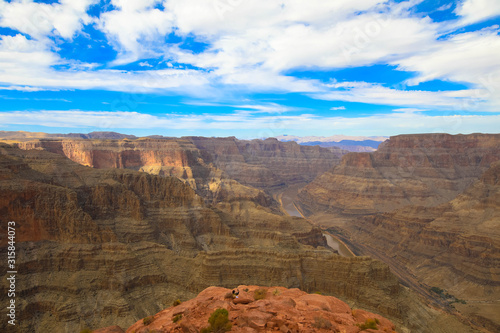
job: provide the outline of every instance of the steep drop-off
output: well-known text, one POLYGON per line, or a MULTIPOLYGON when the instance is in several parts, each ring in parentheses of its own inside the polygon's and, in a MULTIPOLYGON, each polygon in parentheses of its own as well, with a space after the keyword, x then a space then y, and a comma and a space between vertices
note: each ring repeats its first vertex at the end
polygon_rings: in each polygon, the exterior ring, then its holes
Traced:
POLYGON ((479 323, 493 331, 500 330, 500 258, 500 162, 496 162, 485 174, 451 202, 434 207, 408 207, 394 212, 365 217, 345 227, 356 241, 383 253, 392 253, 395 260, 410 270, 421 281, 429 286, 439 287, 455 297, 466 301, 467 305, 459 303, 455 306, 479 323))
POLYGON ((10 134, 8 142, 22 149, 42 149, 63 155, 80 164, 97 168, 124 168, 143 171, 153 174, 174 176, 187 182, 195 189, 207 192, 213 191, 214 183, 218 183, 220 179, 232 179, 244 185, 256 187, 268 191, 285 187, 292 184, 309 182, 338 163, 343 152, 335 152, 315 146, 301 146, 294 142, 280 142, 275 139, 244 141, 233 138, 212 138, 194 137, 153 139, 149 138, 114 140, 104 140, 76 138, 44 138, 38 139, 22 136, 18 139, 13 138, 10 134))
MULTIPOLYGON (((400 305, 403 301, 390 301, 403 297, 397 280, 383 263, 366 258, 344 259, 325 248, 325 241, 318 229, 313 228, 302 219, 276 215, 270 209, 248 200, 225 202, 211 208, 187 185, 173 177, 162 177, 125 169, 95 169, 79 165, 59 155, 40 150, 22 150, 3 144, 0 148, 0 214, 4 219, 16 222, 16 242, 18 278, 16 288, 18 316, 17 332, 62 332, 77 331, 85 326, 97 328, 117 323, 124 327, 149 314, 155 313, 176 298, 187 299, 210 285, 231 286, 242 284, 282 285, 312 291, 319 290, 344 296, 364 306, 404 319, 400 305)), ((1 227, 1 256, 6 257, 6 231, 4 222, 1 227)), ((8 287, 4 276, 0 292, 6 294, 8 287)), ((2 327, 5 331, 6 321, 2 321, 2 327)))
POLYGON ((429 295, 446 303, 451 303, 457 299, 467 301, 453 304, 464 316, 492 332, 500 329, 499 305, 500 287, 500 201, 498 180, 500 176, 500 135, 473 134, 466 135, 427 134, 423 135, 405 135, 394 137, 382 145, 376 153, 346 154, 340 164, 316 179, 299 193, 299 206, 317 224, 330 229, 357 247, 358 252, 384 260, 394 268, 406 271, 421 282, 429 295), (432 286, 446 290, 441 292, 430 292, 432 286), (446 297, 447 293, 455 297, 446 297))

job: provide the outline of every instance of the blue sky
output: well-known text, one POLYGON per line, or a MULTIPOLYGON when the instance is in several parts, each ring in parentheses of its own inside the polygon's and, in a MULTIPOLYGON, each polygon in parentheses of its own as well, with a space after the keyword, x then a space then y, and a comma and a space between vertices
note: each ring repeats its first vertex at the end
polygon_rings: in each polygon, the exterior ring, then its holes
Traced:
POLYGON ((408 133, 444 132, 451 133, 499 133, 500 122, 500 0, 429 1, 325 0, 64 0, 55 1, 0 0, 0 130, 20 130, 56 133, 110 131, 139 135, 160 134, 170 136, 197 135, 248 138, 277 136, 283 134, 329 136, 339 134, 358 136, 384 136, 408 133))

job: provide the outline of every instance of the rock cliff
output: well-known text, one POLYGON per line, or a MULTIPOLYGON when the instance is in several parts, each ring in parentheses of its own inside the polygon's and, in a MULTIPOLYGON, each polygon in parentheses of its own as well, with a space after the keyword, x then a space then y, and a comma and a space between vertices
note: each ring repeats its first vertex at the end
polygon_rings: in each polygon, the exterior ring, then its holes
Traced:
POLYGON ((338 163, 343 152, 335 152, 316 146, 301 146, 294 142, 280 142, 275 139, 245 141, 234 138, 210 138, 196 137, 174 138, 148 138, 113 140, 106 140, 79 138, 46 138, 36 133, 28 136, 24 133, 17 139, 14 134, 6 135, 8 142, 22 149, 42 149, 63 155, 80 164, 97 168, 124 168, 143 171, 153 174, 174 176, 188 182, 194 189, 209 190, 214 184, 208 184, 209 179, 216 183, 219 179, 232 179, 242 184, 255 187, 269 191, 276 188, 282 188, 292 184, 309 182, 338 163), (37 140, 36 135, 42 137, 37 140))
POLYGON ((300 205, 306 213, 325 211, 351 215, 378 212, 387 212, 409 205, 435 206, 453 199, 486 171, 493 161, 500 160, 500 135, 486 134, 456 135, 440 134, 424 134, 420 135, 402 135, 393 137, 381 144, 375 153, 352 153, 344 156, 340 164, 316 179, 299 193, 300 205))
MULTIPOLYGON (((208 207, 191 187, 174 177, 153 175, 126 169, 96 169, 79 165, 60 155, 41 150, 21 150, 1 143, 0 148, 0 212, 5 219, 17 222, 16 238, 18 281, 16 285, 18 332, 67 332, 113 325, 128 327, 135 321, 159 311, 176 299, 187 300, 209 286, 231 287, 241 284, 271 286, 297 287, 310 292, 318 291, 343 297, 350 303, 392 317, 403 332, 452 332, 458 328, 464 332, 473 332, 452 317, 429 308, 407 289, 402 287, 387 265, 367 257, 343 258, 325 248, 325 241, 318 230, 302 219, 277 215, 270 209, 250 200, 228 200, 208 207)), ((6 231, 4 223, 1 227, 0 255, 6 257, 6 231)), ((8 287, 5 281, 0 286, 0 292, 6 294, 8 287)), ((0 328, 5 331, 6 321, 2 321, 0 328)))
POLYGON ((314 222, 325 227, 333 227, 332 231, 356 246, 360 253, 373 256, 385 261, 395 269, 408 270, 410 276, 415 276, 427 291, 436 286, 429 295, 446 303, 450 303, 467 318, 489 331, 498 331, 500 323, 499 319, 500 263, 500 208, 499 185, 500 135, 473 134, 465 135, 428 134, 424 135, 405 135, 394 137, 380 146, 377 152, 345 155, 341 163, 305 187, 299 194, 299 206, 314 222))

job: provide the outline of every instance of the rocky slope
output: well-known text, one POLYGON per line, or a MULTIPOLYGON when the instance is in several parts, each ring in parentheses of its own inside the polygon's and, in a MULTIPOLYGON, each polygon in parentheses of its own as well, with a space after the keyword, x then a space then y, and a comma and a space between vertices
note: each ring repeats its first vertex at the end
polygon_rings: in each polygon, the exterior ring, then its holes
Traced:
POLYGON ((481 176, 493 162, 500 160, 500 135, 479 134, 463 135, 433 134, 424 134, 420 135, 403 135, 391 137, 389 141, 381 144, 375 153, 353 153, 345 155, 340 164, 316 179, 299 193, 300 205, 306 213, 326 211, 349 215, 391 211, 409 205, 433 206, 450 201, 481 176))
POLYGON ((425 135, 406 135, 394 137, 380 147, 376 153, 346 154, 340 164, 305 187, 299 195, 299 205, 313 221, 338 233, 357 247, 359 252, 382 259, 396 269, 406 270, 424 284, 424 288, 438 287, 446 291, 432 294, 436 298, 448 303, 455 301, 455 297, 466 302, 452 304, 465 316, 491 332, 500 330, 499 310, 500 272, 498 268, 500 264, 500 208, 499 185, 500 135, 486 135, 482 134, 462 135, 429 134, 425 135))
MULTIPOLYGON (((322 332, 359 332, 366 326, 367 322, 373 321, 371 332, 395 332, 395 325, 382 316, 358 309, 353 310, 345 303, 334 297, 315 294, 308 294, 298 289, 288 289, 281 287, 265 288, 254 286, 240 285, 238 298, 228 297, 232 290, 218 287, 210 287, 202 291, 198 296, 179 305, 168 308, 129 327, 126 331, 139 333, 152 331, 161 332, 175 332, 198 333, 201 329, 209 326, 208 320, 211 314, 218 309, 225 309, 228 314, 227 318, 232 327, 230 332, 252 332, 275 331, 295 333, 322 332)), ((109 327, 93 332, 110 333, 118 328, 109 327)))
POLYGON ((467 305, 459 303, 455 306, 492 331, 500 331, 500 301, 500 226, 500 162, 496 162, 483 174, 481 178, 450 202, 436 207, 408 207, 394 212, 365 217, 345 227, 357 241, 384 253, 393 253, 395 260, 409 269, 425 284, 441 288, 454 297, 466 301, 467 305))

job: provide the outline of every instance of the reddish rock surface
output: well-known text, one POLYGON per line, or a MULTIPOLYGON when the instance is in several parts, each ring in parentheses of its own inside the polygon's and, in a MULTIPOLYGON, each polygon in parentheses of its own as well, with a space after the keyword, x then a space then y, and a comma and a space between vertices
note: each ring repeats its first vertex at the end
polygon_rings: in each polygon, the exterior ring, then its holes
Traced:
POLYGON ((197 333, 203 328, 208 326, 208 319, 213 311, 219 308, 227 309, 229 320, 232 324, 231 332, 282 332, 286 333, 329 332, 338 332, 353 333, 362 331, 360 326, 368 320, 377 320, 377 329, 364 330, 364 332, 395 332, 394 324, 382 316, 358 309, 353 310, 345 303, 334 297, 307 293, 298 289, 288 289, 281 287, 238 286, 240 293, 238 299, 247 299, 251 302, 240 305, 237 299, 226 298, 226 294, 231 293, 230 289, 215 287, 210 287, 201 292, 198 296, 175 307, 171 307, 154 315, 150 324, 145 326, 142 319, 127 329, 125 333, 168 332, 182 332, 197 333), (256 289, 263 289, 267 292, 264 299, 255 300, 253 296, 256 289), (182 316, 182 318, 174 323, 173 318, 182 316))

